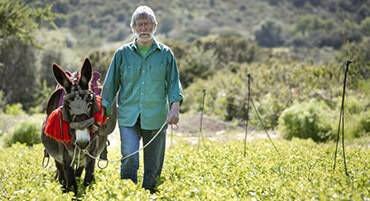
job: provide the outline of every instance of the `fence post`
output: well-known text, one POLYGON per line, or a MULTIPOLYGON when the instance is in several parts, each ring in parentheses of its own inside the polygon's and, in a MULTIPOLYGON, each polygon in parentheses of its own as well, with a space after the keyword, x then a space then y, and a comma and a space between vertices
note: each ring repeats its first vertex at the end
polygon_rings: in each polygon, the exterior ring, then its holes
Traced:
POLYGON ((248 123, 249 119, 249 115, 250 99, 251 94, 250 89, 250 74, 247 74, 248 80, 248 101, 247 110, 246 121, 245 136, 244 151, 244 158, 246 155, 246 149, 247 137, 248 123))
POLYGON ((198 149, 200 144, 202 132, 202 127, 203 113, 205 101, 206 91, 205 87, 203 90, 203 98, 201 107, 201 111, 200 124, 199 132, 198 141, 198 149))
POLYGON ((335 170, 336 163, 336 159, 338 146, 340 134, 340 128, 342 125, 342 145, 344 161, 345 172, 347 176, 349 176, 347 171, 345 154, 344 139, 344 105, 345 93, 346 81, 349 65, 353 62, 350 60, 348 60, 346 64, 345 74, 344 78, 343 89, 342 100, 340 113, 338 129, 336 145, 336 148, 334 160, 333 170, 335 170))

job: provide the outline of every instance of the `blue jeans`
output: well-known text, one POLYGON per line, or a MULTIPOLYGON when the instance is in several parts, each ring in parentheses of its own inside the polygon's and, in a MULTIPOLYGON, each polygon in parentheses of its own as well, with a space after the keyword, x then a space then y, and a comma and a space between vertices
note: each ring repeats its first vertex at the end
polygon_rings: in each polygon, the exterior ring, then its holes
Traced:
MULTIPOLYGON (((163 165, 165 152, 166 142, 166 132, 167 126, 165 126, 161 132, 144 150, 144 178, 142 186, 144 188, 153 191, 157 184, 157 179, 160 177, 163 165)), ((146 145, 159 130, 145 130, 141 129, 140 124, 140 118, 138 121, 133 127, 119 127, 120 131, 121 143, 121 153, 123 157, 124 157, 138 150, 141 138, 143 138, 143 145, 146 145)), ((139 167, 139 153, 138 153, 122 161, 121 162, 121 179, 131 179, 135 183, 137 183, 137 171, 139 167)))

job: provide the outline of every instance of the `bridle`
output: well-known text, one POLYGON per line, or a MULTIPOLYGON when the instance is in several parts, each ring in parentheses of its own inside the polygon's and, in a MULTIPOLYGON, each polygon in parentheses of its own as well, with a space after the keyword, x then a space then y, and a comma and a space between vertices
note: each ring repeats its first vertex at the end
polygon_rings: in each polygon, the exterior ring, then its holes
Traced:
POLYGON ((90 126, 94 123, 94 119, 91 114, 91 106, 95 100, 96 103, 96 97, 94 93, 90 90, 80 90, 82 91, 77 90, 65 95, 64 97, 63 110, 64 113, 70 115, 62 115, 67 117, 67 118, 71 117, 71 119, 69 119, 70 124, 70 128, 80 130, 82 130, 90 126), (76 119, 77 115, 84 115, 88 117, 88 119, 81 121, 76 122, 76 119), (91 102, 87 100, 89 97, 93 99, 91 102), (67 107, 69 108, 68 113, 67 111, 67 107))
POLYGON ((71 129, 80 130, 86 129, 95 123, 93 115, 94 114, 99 111, 99 107, 96 98, 96 96, 92 90, 84 90, 77 84, 73 84, 72 91, 64 96, 63 105, 63 120, 69 123, 71 129), (87 117, 87 120, 76 121, 76 117, 82 115, 87 117))

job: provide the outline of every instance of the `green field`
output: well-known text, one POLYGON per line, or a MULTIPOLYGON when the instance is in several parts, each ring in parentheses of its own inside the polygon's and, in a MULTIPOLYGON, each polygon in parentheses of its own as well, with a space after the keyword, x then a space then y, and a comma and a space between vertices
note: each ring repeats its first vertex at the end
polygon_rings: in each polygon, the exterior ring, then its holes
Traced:
MULTIPOLYGON (((206 141, 202 142, 199 146, 180 141, 168 148, 161 180, 163 182, 158 193, 151 195, 148 191, 142 190, 140 182, 136 185, 129 181, 119 180, 120 170, 120 163, 110 163, 106 169, 96 169, 96 183, 86 189, 80 184, 80 192, 77 198, 83 200, 226 200, 370 200, 370 171, 369 167, 370 151, 369 147, 359 146, 346 146, 346 153, 347 165, 349 176, 345 175, 341 149, 337 159, 337 169, 333 172, 333 163, 335 147, 335 143, 317 144, 310 140, 301 140, 295 139, 291 141, 279 140, 274 141, 282 156, 279 156, 270 142, 264 139, 258 139, 248 143, 245 158, 243 141, 229 141, 225 143, 206 141)), ((73 193, 63 194, 57 181, 53 179, 55 172, 55 167, 52 159, 47 169, 41 167, 43 152, 43 148, 41 144, 32 147, 16 144, 9 148, 0 147, 0 200, 65 200, 73 198, 73 193)), ((116 159, 120 157, 118 145, 109 148, 109 159, 116 159)), ((139 170, 139 181, 142 180, 143 171, 142 164, 139 170)))

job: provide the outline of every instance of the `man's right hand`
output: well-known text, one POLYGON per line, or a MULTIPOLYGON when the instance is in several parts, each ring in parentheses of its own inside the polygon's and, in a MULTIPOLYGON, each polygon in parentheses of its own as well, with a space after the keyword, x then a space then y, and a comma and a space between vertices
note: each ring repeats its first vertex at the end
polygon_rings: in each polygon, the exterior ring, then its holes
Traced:
POLYGON ((179 102, 176 102, 172 103, 170 111, 167 116, 167 120, 166 118, 167 123, 171 125, 172 124, 177 124, 179 120, 179 102))

